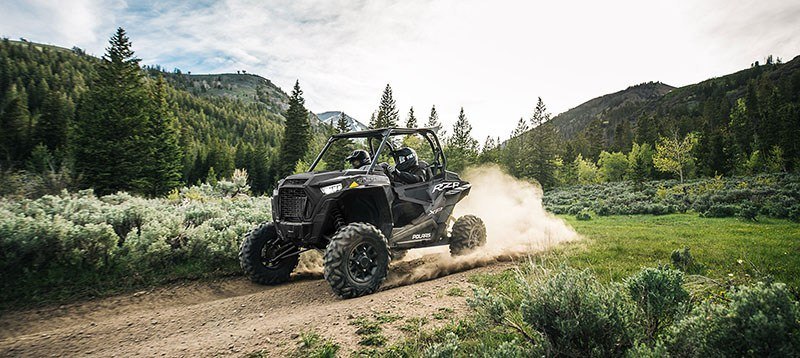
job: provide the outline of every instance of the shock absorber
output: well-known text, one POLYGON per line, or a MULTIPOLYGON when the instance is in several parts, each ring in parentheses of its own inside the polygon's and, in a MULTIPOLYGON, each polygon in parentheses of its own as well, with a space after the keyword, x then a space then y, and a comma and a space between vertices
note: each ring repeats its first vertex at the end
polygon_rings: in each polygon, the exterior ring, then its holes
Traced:
POLYGON ((334 224, 335 228, 334 232, 338 231, 339 229, 340 228, 346 225, 346 223, 340 210, 337 206, 332 211, 332 216, 334 220, 334 224))

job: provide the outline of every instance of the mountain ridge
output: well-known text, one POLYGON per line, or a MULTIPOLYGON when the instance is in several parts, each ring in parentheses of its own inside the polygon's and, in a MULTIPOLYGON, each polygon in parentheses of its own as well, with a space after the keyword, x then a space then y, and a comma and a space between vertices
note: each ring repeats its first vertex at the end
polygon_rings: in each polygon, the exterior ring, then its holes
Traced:
MULTIPOLYGON (((325 111, 327 112, 318 113, 316 114, 320 121, 329 125, 335 128, 337 125, 338 120, 343 112, 341 111, 325 111)), ((368 129, 368 126, 350 116, 345 113, 345 116, 349 130, 352 131, 357 131, 364 130, 368 129)))

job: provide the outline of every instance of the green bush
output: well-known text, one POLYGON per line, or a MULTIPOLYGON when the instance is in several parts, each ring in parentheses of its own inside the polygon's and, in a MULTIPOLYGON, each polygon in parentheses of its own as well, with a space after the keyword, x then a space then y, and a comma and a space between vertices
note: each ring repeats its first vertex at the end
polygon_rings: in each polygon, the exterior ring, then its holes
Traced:
POLYGON ((662 328, 668 326, 674 318, 685 306, 689 299, 689 294, 683 287, 683 272, 663 267, 657 268, 645 268, 625 281, 625 285, 631 297, 636 304, 648 341, 653 341, 662 328))
POLYGON ((580 221, 587 221, 592 219, 591 215, 588 210, 584 209, 583 209, 576 215, 576 219, 580 221))
POLYGON ((633 343, 635 333, 632 329, 632 307, 617 286, 600 284, 589 271, 580 271, 569 268, 564 268, 554 273, 527 281, 524 290, 526 297, 522 300, 520 311, 524 322, 544 336, 552 351, 564 356, 621 356, 633 343))
POLYGON ((759 208, 749 201, 744 201, 741 205, 737 214, 739 218, 749 221, 756 221, 757 216, 759 212, 759 208))
MULTIPOLYGON (((800 220, 800 174, 771 174, 757 176, 733 178, 724 178, 720 177, 692 180, 681 184, 673 180, 652 181, 640 183, 624 181, 596 184, 580 185, 550 189, 544 193, 543 204, 547 210, 557 214, 575 215, 585 208, 600 216, 645 214, 660 215, 692 210, 705 217, 733 217, 741 212, 740 204, 749 203, 758 208, 758 214, 769 217, 800 220)), ((748 207, 748 217, 752 217, 753 209, 748 207)))
POLYGON ((711 218, 729 217, 733 217, 740 210, 737 205, 723 204, 714 204, 709 207, 705 212, 701 213, 701 216, 711 218))
POLYGON ((795 357, 800 355, 800 310, 786 286, 780 283, 768 284, 760 282, 752 286, 738 288, 729 295, 729 302, 718 303, 707 301, 698 306, 686 317, 671 327, 664 341, 672 356, 711 357, 763 357, 768 356, 795 357))
POLYGON ((672 252, 670 258, 674 267, 684 272, 689 273, 698 273, 702 270, 702 265, 695 261, 694 257, 692 255, 689 247, 685 247, 682 249, 677 249, 672 252))
POLYGON ((237 255, 241 237, 256 224, 268 220, 270 216, 269 197, 248 197, 246 182, 239 177, 231 181, 221 180, 215 187, 205 184, 176 191, 167 199, 146 199, 123 193, 96 197, 91 190, 73 193, 63 192, 59 195, 47 195, 37 199, 0 199, 0 269, 3 273, 0 300, 5 303, 13 301, 44 300, 53 295, 76 296, 158 282, 162 280, 201 276, 216 273, 237 272, 237 255))
POLYGON ((424 352, 423 356, 431 358, 451 358, 456 356, 456 353, 459 347, 459 343, 458 336, 452 332, 448 332, 444 338, 443 342, 430 345, 424 352))

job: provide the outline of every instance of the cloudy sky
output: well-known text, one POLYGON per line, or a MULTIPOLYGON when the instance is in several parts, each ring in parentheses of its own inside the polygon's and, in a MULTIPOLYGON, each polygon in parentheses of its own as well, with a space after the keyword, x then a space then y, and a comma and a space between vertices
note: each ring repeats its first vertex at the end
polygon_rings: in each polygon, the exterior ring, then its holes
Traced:
POLYGON ((744 1, 731 0, 613 1, 414 1, 145 1, 106 0, 24 1, 4 1, 0 15, 0 35, 68 47, 77 46, 101 56, 111 34, 120 25, 128 31, 136 52, 143 62, 195 73, 235 72, 242 69, 268 78, 288 92, 295 80, 299 78, 310 111, 342 110, 365 122, 377 107, 382 88, 391 83, 403 121, 411 105, 424 122, 433 104, 448 127, 455 121, 459 108, 463 106, 481 143, 487 135, 507 137, 520 117, 530 118, 537 97, 541 97, 554 115, 590 99, 646 81, 659 81, 678 87, 742 69, 772 53, 786 61, 800 54, 800 1, 772 0, 744 1))

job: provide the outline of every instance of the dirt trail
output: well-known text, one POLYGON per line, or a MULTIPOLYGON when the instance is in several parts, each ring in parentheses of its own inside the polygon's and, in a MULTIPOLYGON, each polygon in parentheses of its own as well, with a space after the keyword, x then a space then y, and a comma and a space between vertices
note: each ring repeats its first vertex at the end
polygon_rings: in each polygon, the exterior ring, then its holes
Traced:
POLYGON ((468 295, 471 290, 467 278, 474 273, 500 270, 510 265, 507 258, 481 263, 484 267, 461 266, 439 271, 441 275, 461 270, 456 273, 411 285, 404 285, 415 268, 436 264, 436 255, 427 255, 418 259, 395 264, 381 292, 368 296, 347 300, 335 297, 325 281, 318 276, 296 278, 290 283, 272 287, 255 285, 241 277, 210 282, 196 282, 63 306, 17 312, 7 312, 0 319, 0 356, 190 356, 239 355, 263 349, 275 356, 281 356, 297 347, 298 333, 312 330, 339 343, 344 353, 358 348, 357 328, 347 323, 353 318, 378 312, 402 316, 401 320, 384 326, 385 335, 391 340, 401 339, 404 333, 397 329, 405 319, 413 317, 428 317, 434 325, 450 320, 435 320, 431 317, 443 307, 451 308, 450 318, 462 315, 468 310, 464 297, 445 295, 448 288, 459 287, 468 295))
POLYGON ((476 272, 500 270, 516 259, 567 241, 578 239, 578 235, 561 220, 546 213, 541 202, 542 192, 536 185, 512 178, 495 167, 482 167, 468 171, 464 176, 475 185, 472 192, 457 208, 457 217, 468 213, 480 216, 486 222, 488 238, 485 246, 469 255, 451 258, 445 247, 410 251, 407 260, 393 264, 382 291, 368 296, 347 300, 336 298, 320 274, 321 258, 305 254, 297 270, 305 274, 284 285, 269 287, 255 285, 242 278, 220 280, 215 282, 193 283, 53 308, 5 313, 0 319, 0 356, 188 356, 237 355, 263 350, 274 356, 284 356, 296 347, 299 332, 313 331, 340 344, 345 355, 358 347, 357 328, 348 323, 356 317, 378 313, 400 316, 401 320, 384 324, 384 335, 391 340, 401 339, 404 334, 398 329, 405 319, 417 317, 433 317, 431 325, 441 324, 468 311, 464 297, 446 295, 449 289, 456 287, 469 294, 468 276, 476 272))

